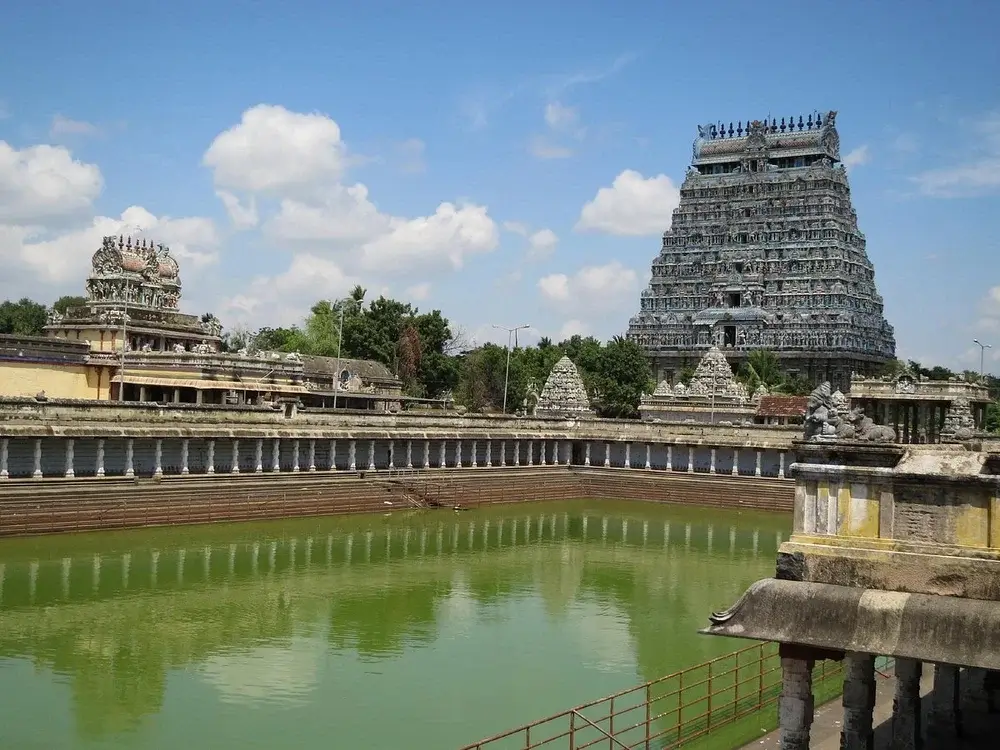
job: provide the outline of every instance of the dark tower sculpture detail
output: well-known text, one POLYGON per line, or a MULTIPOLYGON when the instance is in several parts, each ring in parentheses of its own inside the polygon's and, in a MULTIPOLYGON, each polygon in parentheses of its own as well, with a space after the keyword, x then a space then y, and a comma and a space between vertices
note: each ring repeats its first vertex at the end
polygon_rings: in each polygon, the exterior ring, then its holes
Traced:
POLYGON ((870 373, 895 356, 894 331, 883 316, 883 300, 875 288, 873 266, 866 253, 864 235, 859 231, 835 126, 836 111, 795 118, 700 126, 693 147, 693 160, 681 189, 681 200, 653 264, 650 284, 641 294, 639 313, 630 320, 628 336, 648 350, 657 380, 673 380, 683 367, 693 367, 712 344, 719 347, 735 369, 752 349, 768 349, 777 354, 784 370, 846 391, 852 372, 870 373))

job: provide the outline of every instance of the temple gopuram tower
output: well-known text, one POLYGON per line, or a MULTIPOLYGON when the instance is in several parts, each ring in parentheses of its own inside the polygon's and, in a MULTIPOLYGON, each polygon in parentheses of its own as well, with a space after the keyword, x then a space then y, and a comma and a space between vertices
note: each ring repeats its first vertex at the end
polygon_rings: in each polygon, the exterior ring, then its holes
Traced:
POLYGON ((847 175, 841 161, 835 111, 803 117, 699 126, 691 164, 681 190, 680 203, 653 264, 650 284, 641 294, 639 313, 630 320, 628 337, 643 346, 649 354, 656 379, 673 381, 684 367, 694 367, 710 346, 717 345, 736 370, 752 349, 769 349, 778 356, 785 371, 847 390, 852 372, 870 374, 895 355, 894 331, 883 315, 883 304, 851 201, 847 175))

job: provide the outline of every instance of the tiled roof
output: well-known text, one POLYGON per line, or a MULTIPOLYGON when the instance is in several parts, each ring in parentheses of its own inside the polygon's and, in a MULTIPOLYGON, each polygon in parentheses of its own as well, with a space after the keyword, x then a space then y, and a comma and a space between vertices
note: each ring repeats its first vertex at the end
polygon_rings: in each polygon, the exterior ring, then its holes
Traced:
POLYGON ((800 417, 805 415, 808 401, 808 396, 765 395, 761 397, 756 413, 757 416, 768 417, 800 417))
MULTIPOLYGON (((364 381, 393 381, 397 380, 389 369, 383 364, 378 361, 341 358, 340 363, 341 369, 357 375, 364 381)), ((305 376, 318 375, 329 377, 333 375, 336 369, 337 358, 309 355, 300 355, 305 376)))

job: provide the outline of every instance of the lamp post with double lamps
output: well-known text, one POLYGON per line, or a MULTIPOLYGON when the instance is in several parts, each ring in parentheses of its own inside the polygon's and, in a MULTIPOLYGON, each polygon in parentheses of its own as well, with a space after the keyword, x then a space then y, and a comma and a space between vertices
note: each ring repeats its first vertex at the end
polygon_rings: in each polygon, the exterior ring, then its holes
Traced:
MULTIPOLYGON (((351 297, 346 297, 336 302, 339 306, 339 325, 335 371, 332 385, 334 390, 333 405, 333 409, 337 409, 337 401, 338 391, 340 384, 340 370, 343 330, 345 309, 349 305, 359 304, 358 300, 351 297)), ((330 304, 332 310, 334 303, 331 299, 330 304)))
POLYGON ((981 351, 980 370, 980 381, 984 380, 983 379, 984 373, 984 356, 986 348, 992 348, 992 344, 985 344, 981 342, 977 339, 974 339, 973 342, 980 347, 981 351))
POLYGON ((509 379, 509 370, 511 354, 511 338, 519 330, 523 330, 531 328, 530 324, 526 324, 510 327, 493 324, 494 329, 504 330, 508 332, 507 352, 505 374, 503 406, 503 413, 506 413, 507 396, 509 379))

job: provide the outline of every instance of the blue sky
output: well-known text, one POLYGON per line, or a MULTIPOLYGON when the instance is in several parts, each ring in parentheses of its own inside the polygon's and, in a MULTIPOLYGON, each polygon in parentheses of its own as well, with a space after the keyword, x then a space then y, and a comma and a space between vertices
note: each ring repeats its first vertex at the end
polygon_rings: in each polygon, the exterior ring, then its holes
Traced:
POLYGON ((901 356, 956 367, 979 366, 974 336, 993 343, 993 370, 1000 370, 1000 244, 996 227, 1000 181, 1000 52, 994 38, 1000 6, 982 2, 815 2, 796 5, 719 1, 702 3, 598 2, 286 2, 39 2, 5 8, 0 38, 0 296, 48 299, 80 291, 99 237, 128 225, 173 247, 181 257, 185 311, 215 311, 226 325, 296 322, 315 299, 341 295, 355 283, 440 310, 479 342, 497 337, 492 324, 532 323, 536 335, 621 334, 635 310, 686 169, 698 123, 835 109, 854 199, 901 356))

